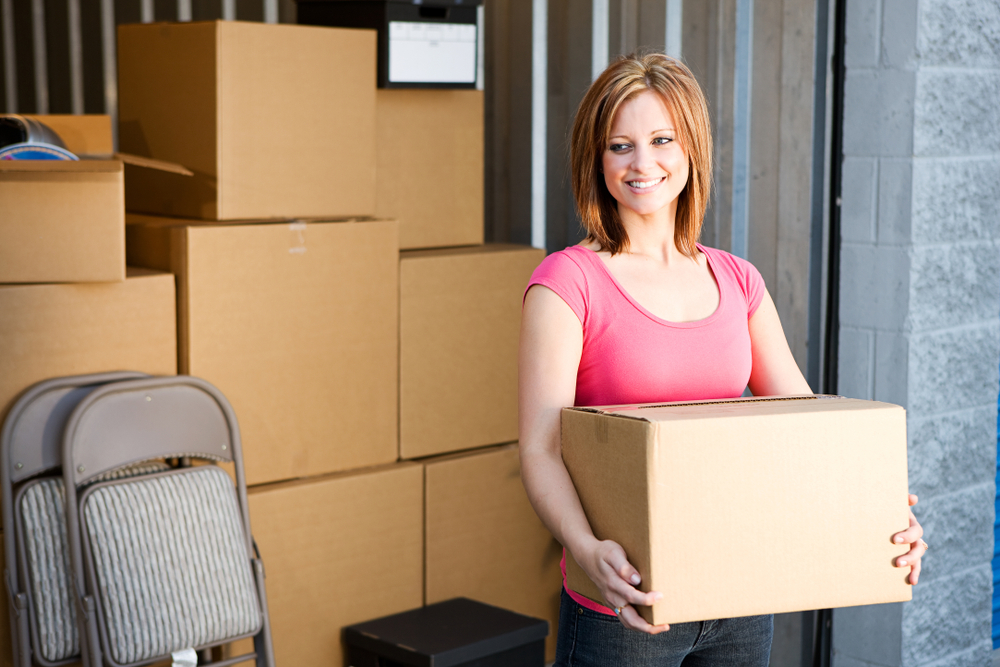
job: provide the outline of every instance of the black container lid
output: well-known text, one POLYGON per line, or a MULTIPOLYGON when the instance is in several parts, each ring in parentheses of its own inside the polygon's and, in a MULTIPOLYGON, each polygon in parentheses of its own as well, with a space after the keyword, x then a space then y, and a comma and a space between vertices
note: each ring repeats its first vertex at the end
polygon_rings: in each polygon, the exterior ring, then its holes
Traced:
POLYGON ((466 598, 457 598, 421 608, 346 627, 344 633, 346 643, 412 667, 450 667, 488 656, 546 638, 549 630, 547 621, 523 615, 466 598))

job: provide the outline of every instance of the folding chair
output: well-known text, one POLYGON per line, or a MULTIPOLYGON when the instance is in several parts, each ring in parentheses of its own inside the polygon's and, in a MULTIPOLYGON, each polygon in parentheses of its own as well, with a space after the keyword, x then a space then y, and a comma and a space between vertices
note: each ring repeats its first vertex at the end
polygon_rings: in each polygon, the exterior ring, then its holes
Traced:
POLYGON ((117 372, 58 378, 41 382, 27 389, 14 404, 5 419, 0 437, 0 476, 6 564, 4 576, 7 585, 14 667, 64 665, 80 658, 80 645, 71 589, 63 503, 63 481, 60 475, 63 431, 68 416, 81 399, 98 386, 111 382, 146 377, 138 372, 117 372))
POLYGON ((262 566, 251 536, 238 428, 233 410, 219 391, 203 380, 183 376, 129 380, 99 387, 82 399, 67 420, 62 451, 68 545, 80 628, 84 638, 84 664, 90 667, 143 665, 172 658, 175 664, 190 664, 196 654, 207 658, 211 648, 252 635, 255 652, 211 663, 219 667, 255 660, 258 667, 274 667, 262 566), (108 473, 139 462, 165 459, 200 459, 209 465, 190 465, 126 478, 108 479, 108 473), (236 486, 223 469, 211 462, 231 462, 235 465, 236 486))

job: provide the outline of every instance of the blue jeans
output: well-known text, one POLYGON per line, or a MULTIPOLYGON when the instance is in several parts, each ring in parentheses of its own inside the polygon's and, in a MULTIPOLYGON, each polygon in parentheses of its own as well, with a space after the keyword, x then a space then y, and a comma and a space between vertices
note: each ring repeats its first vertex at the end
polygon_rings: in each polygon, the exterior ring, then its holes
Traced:
POLYGON ((629 630, 617 618, 587 609, 577 604, 562 590, 555 667, 767 667, 773 631, 773 617, 769 615, 672 624, 669 631, 654 636, 629 630))

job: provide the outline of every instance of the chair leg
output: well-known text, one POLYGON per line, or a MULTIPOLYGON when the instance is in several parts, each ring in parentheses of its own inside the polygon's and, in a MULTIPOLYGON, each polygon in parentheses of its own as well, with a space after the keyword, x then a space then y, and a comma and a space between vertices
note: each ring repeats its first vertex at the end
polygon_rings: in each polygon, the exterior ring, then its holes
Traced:
POLYGON ((261 605, 262 615, 262 628, 254 637, 254 649, 257 655, 256 667, 275 667, 274 655, 270 629, 268 606, 264 581, 265 575, 262 561, 258 558, 253 558, 252 565, 258 592, 258 597, 261 605))
POLYGON ((29 632, 27 596, 23 593, 19 593, 10 600, 10 615, 12 623, 12 638, 14 658, 16 667, 30 667, 31 659, 30 636, 29 632))
POLYGON ((83 658, 84 667, 102 667, 102 657, 100 648, 96 604, 93 596, 85 596, 81 601, 80 618, 84 619, 81 625, 81 654, 83 658))

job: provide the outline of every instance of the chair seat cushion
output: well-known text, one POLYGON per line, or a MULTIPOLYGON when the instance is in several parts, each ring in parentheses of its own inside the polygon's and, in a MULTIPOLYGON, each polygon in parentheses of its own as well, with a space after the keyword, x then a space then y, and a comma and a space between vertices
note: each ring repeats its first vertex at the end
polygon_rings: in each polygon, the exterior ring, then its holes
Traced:
POLYGON ((203 646, 254 633, 261 627, 262 619, 234 486, 226 472, 212 465, 183 469, 153 476, 99 484, 87 491, 82 500, 82 528, 99 595, 100 610, 111 656, 118 664, 132 663, 170 654, 180 649, 203 646))

